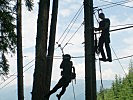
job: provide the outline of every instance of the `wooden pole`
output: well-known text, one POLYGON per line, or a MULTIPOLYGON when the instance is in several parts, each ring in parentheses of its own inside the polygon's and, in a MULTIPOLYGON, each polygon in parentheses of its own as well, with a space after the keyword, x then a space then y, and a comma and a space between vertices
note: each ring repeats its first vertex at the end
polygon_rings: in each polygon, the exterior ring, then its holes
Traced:
POLYGON ((85 100, 96 100, 96 80, 95 65, 95 57, 94 42, 94 31, 93 26, 94 28, 93 21, 93 0, 84 0, 84 13, 85 29, 85 34, 84 32, 85 40, 85 100))
POLYGON ((52 16, 51 21, 50 31, 49 42, 48 52, 47 59, 47 73, 46 78, 47 82, 46 80, 47 94, 49 92, 50 88, 51 81, 52 71, 53 60, 54 50, 55 41, 56 31, 57 16, 58 12, 58 0, 53 0, 52 16))
POLYGON ((22 11, 21 6, 21 0, 17 0, 17 67, 18 81, 18 100, 24 100, 24 96, 23 83, 23 62, 22 47, 22 13, 21 9, 22 11))

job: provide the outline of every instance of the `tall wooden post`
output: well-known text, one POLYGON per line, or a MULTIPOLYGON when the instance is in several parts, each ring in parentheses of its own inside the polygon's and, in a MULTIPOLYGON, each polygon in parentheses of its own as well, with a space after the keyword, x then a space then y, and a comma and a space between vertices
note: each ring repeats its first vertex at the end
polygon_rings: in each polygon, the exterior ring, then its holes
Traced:
POLYGON ((46 60, 47 48, 47 44, 48 28, 49 13, 50 1, 51 0, 40 0, 39 5, 38 19, 37 22, 37 29, 36 46, 36 55, 34 76, 33 85, 32 96, 32 100, 45 100, 46 92, 45 93, 46 89, 46 86, 45 81, 47 81, 46 79, 47 67, 46 60))
POLYGON ((85 29, 85 35, 84 33, 85 39, 85 100, 96 100, 96 80, 95 65, 95 57, 94 42, 94 31, 93 26, 94 28, 93 21, 93 0, 84 0, 84 13, 85 29))
POLYGON ((46 79, 47 81, 46 82, 47 92, 49 92, 50 88, 51 81, 52 71, 53 60, 54 50, 55 41, 56 31, 57 15, 58 13, 58 0, 53 0, 52 16, 51 21, 50 31, 49 42, 48 52, 47 59, 47 70, 46 79))
POLYGON ((22 13, 21 9, 22 11, 21 6, 21 0, 17 0, 17 65, 18 79, 18 100, 24 100, 24 96, 23 85, 23 62, 22 47, 22 13))

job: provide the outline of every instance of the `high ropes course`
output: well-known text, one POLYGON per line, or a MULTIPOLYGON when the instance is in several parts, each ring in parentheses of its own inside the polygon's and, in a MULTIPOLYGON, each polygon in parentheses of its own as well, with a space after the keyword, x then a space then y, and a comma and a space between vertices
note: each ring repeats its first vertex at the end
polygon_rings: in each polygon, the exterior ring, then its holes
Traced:
MULTIPOLYGON (((81 24, 74 33, 70 35, 68 35, 71 30, 81 14, 82 10, 83 12, 84 4, 82 4, 70 22, 62 34, 59 38, 55 45, 56 45, 58 46, 54 49, 57 50, 59 47, 62 52, 63 55, 64 53, 63 49, 69 44, 70 44, 70 42, 78 31, 80 30, 83 25, 84 27, 84 21, 81 22, 81 24), (64 41, 64 40, 69 36, 69 38, 67 42, 63 45, 62 45, 64 41)), ((108 9, 116 6, 120 6, 128 8, 133 8, 133 7, 124 5, 125 4, 133 1, 133 0, 126 0, 115 2, 111 2, 104 0, 99 0, 107 3, 109 4, 102 5, 95 7, 94 8, 94 16, 96 21, 98 21, 98 19, 95 14, 97 11, 102 10, 108 9)), ((16 77, 17 72, 15 72, 2 82, 0 84, 0 90, 4 88, 11 83, 16 79, 17 79, 17 75, 16 77), (15 76, 12 80, 11 78, 14 76, 15 76)), ((114 61, 118 61, 126 77, 126 74, 127 76, 126 72, 121 63, 120 60, 129 58, 133 57, 133 54, 121 57, 118 57, 115 51, 111 45, 111 48, 116 58, 111 60, 114 61)), ((114 32, 127 29, 132 28, 133 28, 133 24, 123 24, 125 25, 121 25, 111 26, 112 27, 117 27, 121 26, 121 28, 117 28, 110 30, 110 32, 114 32)), ((30 66, 29 65, 33 63, 36 60, 34 59, 33 59, 27 63, 23 68, 27 68, 24 71, 24 73, 34 66, 34 64, 30 66)), ((99 61, 99 66, 100 76, 102 90, 103 88, 104 90, 102 75, 101 63, 99 59, 97 59, 95 59, 99 61)), ((81 55, 79 56, 73 56, 70 58, 75 59, 81 59, 86 57, 81 55)), ((54 59, 62 59, 62 56, 54 56, 54 59)), ((74 100, 76 100, 74 88, 74 86, 72 82, 73 88, 74 100)), ((103 100, 104 100, 104 96, 103 95, 103 100)), ((97 55, 98 57, 99 58, 99 55, 97 55)), ((97 34, 99 34, 98 32, 97 34)), ((81 44, 83 44, 82 42, 81 44)))

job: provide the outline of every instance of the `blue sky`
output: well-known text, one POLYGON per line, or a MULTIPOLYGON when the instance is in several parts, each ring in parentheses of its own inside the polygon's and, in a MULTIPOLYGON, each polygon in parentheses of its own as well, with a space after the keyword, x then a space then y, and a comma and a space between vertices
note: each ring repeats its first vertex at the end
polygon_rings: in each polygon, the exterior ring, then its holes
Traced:
MULTIPOLYGON (((35 55, 35 47, 37 27, 38 4, 38 0, 36 0, 35 3, 34 8, 32 12, 28 12, 24 5, 23 6, 23 28, 22 26, 23 32, 23 51, 24 49, 23 55, 27 57, 24 57, 24 65, 25 65, 29 62, 34 59, 35 55)), ((83 0, 59 0, 58 21, 57 20, 56 42, 57 42, 69 23, 83 3, 83 0)), ((128 30, 123 30, 109 33, 111 34, 111 45, 115 51, 118 57, 129 56, 127 55, 132 55, 133 47, 133 29, 126 29, 128 30)), ((106 17, 110 18, 111 22, 111 26, 114 26, 128 24, 133 24, 133 16, 132 11, 133 13, 133 8, 126 7, 118 5, 107 9, 103 9, 104 14, 105 13, 106 17)), ((69 53, 73 56, 84 56, 84 46, 82 43, 84 40, 84 27, 83 25, 80 29, 71 40, 70 43, 73 43, 68 45, 67 45, 64 50, 65 53, 69 53)), ((112 61, 114 62, 110 62, 102 63, 103 80, 110 80, 114 79, 115 74, 117 74, 122 77, 124 77, 125 76, 123 71, 118 62, 119 61, 112 61)), ((76 59, 72 59, 74 65, 76 69, 77 77, 77 79, 83 79, 85 78, 84 74, 84 58, 80 58, 76 59)), ((52 80, 55 81, 59 80, 60 76, 60 71, 59 67, 62 60, 60 59, 54 59, 53 69, 52 76, 52 80)), ((72 29, 69 33, 67 37, 62 44, 62 46, 68 41, 70 37, 77 29, 80 26, 84 19, 83 14, 83 9, 80 15, 74 25, 72 29)), ((24 85, 29 86, 31 86, 33 82, 32 80, 33 78, 34 66, 24 73, 24 85)), ((16 54, 12 57, 9 56, 10 70, 10 75, 12 75, 15 71, 16 73, 16 54)), ((127 59, 120 60, 126 72, 128 71, 128 68, 129 62, 131 58, 127 58, 127 59)), ((94 7, 100 6, 102 5, 109 4, 109 3, 102 0, 94 0, 94 7)), ((60 56, 62 55, 61 51, 59 48, 55 49, 55 56, 60 56)), ((96 62, 96 65, 97 79, 100 79, 98 62, 96 62)), ((124 5, 133 7, 133 2, 128 2, 130 3, 122 4, 124 5)), ((33 65, 34 65, 34 61, 24 68, 24 70, 33 65)), ((9 80, 4 83, 3 85, 9 82, 12 78, 16 77, 17 76, 12 76, 9 80)), ((109 0, 107 1, 114 2, 118 2, 122 0, 109 0)), ((16 84, 16 80, 9 85, 7 87, 11 85, 16 84)), ((113 59, 115 59, 116 58, 112 52, 113 59)), ((111 29, 118 28, 120 27, 111 27, 111 29)), ((51 7, 50 9, 50 20, 51 18, 51 7)), ((97 26, 96 19, 95 22, 95 26, 97 26)), ((126 1, 130 1, 132 0, 128 0, 126 1)), ((101 7, 99 8, 103 8, 105 7, 101 7)), ((57 47, 57 45, 54 46, 57 47)))

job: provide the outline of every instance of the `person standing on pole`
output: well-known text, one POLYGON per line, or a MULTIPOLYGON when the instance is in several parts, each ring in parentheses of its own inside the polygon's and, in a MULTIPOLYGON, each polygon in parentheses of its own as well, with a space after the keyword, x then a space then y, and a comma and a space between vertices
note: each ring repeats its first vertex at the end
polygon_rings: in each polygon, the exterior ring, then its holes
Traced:
POLYGON ((104 13, 100 13, 99 16, 99 17, 101 20, 99 24, 99 27, 94 29, 96 31, 100 31, 101 33, 101 37, 100 35, 98 46, 98 50, 101 54, 102 58, 99 58, 99 60, 103 61, 107 61, 112 62, 112 59, 110 45, 110 32, 109 34, 110 26, 110 21, 107 17, 106 19, 104 13), (105 45, 107 56, 107 58, 106 58, 103 47, 104 43, 105 45))

